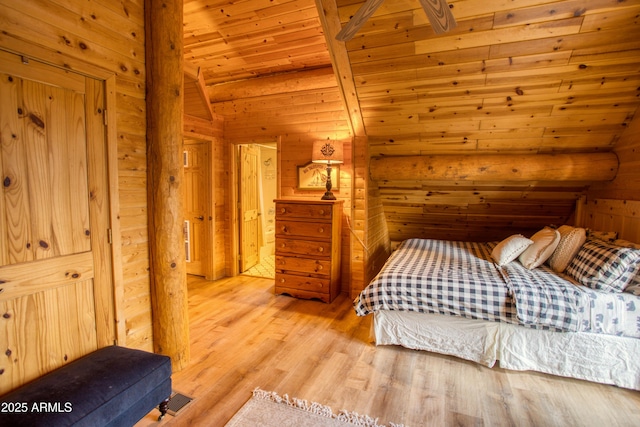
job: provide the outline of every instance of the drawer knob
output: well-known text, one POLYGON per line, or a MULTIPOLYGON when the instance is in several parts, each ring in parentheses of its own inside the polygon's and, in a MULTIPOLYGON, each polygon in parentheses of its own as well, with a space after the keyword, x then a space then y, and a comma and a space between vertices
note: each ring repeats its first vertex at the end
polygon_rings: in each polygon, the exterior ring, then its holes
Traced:
POLYGON ((281 246, 283 248, 287 247, 286 246, 286 243, 282 243, 281 246))
POLYGON ((324 248, 323 247, 319 247, 318 250, 319 252, 323 252, 324 250, 324 248))
POLYGON ((317 265, 316 267, 316 271, 318 271, 323 270, 323 266, 321 265, 317 265))
POLYGON ((281 278, 280 281, 281 283, 285 283, 285 279, 283 278, 281 278))
POLYGON ((323 209, 320 209, 319 212, 320 215, 324 215, 324 213, 325 213, 323 209))
POLYGON ((286 208, 281 208, 281 213, 284 214, 286 213, 286 208))
POLYGON ((287 228, 286 226, 282 226, 281 229, 283 233, 286 233, 287 232, 287 228))
POLYGON ((323 233, 324 231, 324 229, 325 228, 321 227, 318 229, 319 233, 323 233))

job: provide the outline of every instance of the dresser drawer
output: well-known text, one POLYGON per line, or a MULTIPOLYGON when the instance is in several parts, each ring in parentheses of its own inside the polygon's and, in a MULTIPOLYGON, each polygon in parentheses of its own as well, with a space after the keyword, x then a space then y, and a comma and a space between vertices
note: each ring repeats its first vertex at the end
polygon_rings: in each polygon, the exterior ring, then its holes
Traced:
POLYGON ((287 236, 301 236, 311 238, 318 238, 331 239, 331 223, 313 222, 314 221, 307 222, 287 220, 281 220, 276 223, 276 235, 287 236))
POLYGON ((329 279, 317 278, 293 275, 282 273, 276 273, 275 278, 276 291, 280 288, 287 288, 311 292, 328 294, 330 291, 330 283, 329 279))
POLYGON ((288 272, 295 272, 329 276, 331 272, 331 261, 328 259, 316 259, 281 256, 275 256, 275 267, 277 271, 288 272))
POLYGON ((331 220, 332 216, 332 205, 314 204, 294 203, 278 202, 276 210, 276 219, 289 218, 303 218, 309 220, 331 220))
POLYGON ((276 254, 283 254, 298 255, 327 257, 331 256, 331 241, 313 241, 279 238, 275 248, 276 254))

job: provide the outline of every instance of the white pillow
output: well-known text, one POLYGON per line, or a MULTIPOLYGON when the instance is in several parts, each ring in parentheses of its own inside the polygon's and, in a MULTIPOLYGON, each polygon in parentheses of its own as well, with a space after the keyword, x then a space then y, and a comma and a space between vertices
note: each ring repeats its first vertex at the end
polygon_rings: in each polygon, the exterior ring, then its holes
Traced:
POLYGON ((536 233, 530 238, 534 243, 527 247, 525 251, 520 254, 519 259, 520 263, 527 269, 533 269, 543 264, 552 254, 558 245, 560 238, 560 233, 556 230, 549 227, 545 227, 536 233))
POLYGON ((562 225, 557 230, 560 234, 560 240, 557 247, 550 257, 548 261, 549 266, 557 273, 563 273, 576 255, 586 240, 586 230, 583 228, 574 227, 567 225, 562 225))
POLYGON ((496 245, 492 251, 491 256, 499 266, 505 265, 514 260, 534 242, 520 234, 516 234, 506 238, 496 245))

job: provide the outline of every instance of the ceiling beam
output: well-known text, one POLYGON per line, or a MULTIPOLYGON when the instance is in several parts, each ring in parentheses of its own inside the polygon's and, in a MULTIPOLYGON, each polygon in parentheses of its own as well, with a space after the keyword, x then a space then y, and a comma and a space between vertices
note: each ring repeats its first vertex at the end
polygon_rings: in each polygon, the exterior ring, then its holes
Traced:
POLYGON ((212 109, 204 78, 199 67, 187 61, 184 61, 184 78, 185 92, 189 91, 189 89, 195 90, 204 107, 208 113, 210 120, 214 120, 216 116, 212 109))
POLYGON ((316 0, 316 5, 321 23, 323 28, 335 75, 339 89, 343 98, 348 115, 351 129, 354 136, 366 136, 362 114, 357 96, 355 83, 345 43, 335 39, 335 35, 341 30, 341 24, 336 4, 336 0, 316 0))
POLYGON ((582 181, 586 182, 609 181, 615 178, 618 168, 618 157, 612 152, 605 153, 545 154, 520 155, 510 154, 495 154, 453 155, 375 157, 371 159, 370 168, 371 178, 375 180, 415 180, 431 180, 512 182, 533 181, 582 181))
POLYGON ((258 97, 311 90, 336 87, 335 79, 332 68, 328 66, 325 67, 254 78, 234 81, 226 83, 216 84, 208 87, 208 96, 212 103, 231 101, 239 99, 258 97))

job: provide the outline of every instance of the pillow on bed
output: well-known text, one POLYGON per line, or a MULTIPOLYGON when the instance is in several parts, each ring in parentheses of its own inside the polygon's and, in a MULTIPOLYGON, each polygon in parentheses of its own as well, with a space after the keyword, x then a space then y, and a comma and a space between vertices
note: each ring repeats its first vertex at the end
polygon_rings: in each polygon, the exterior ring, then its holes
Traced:
POLYGON ((506 238, 497 244, 492 251, 491 256, 499 266, 505 265, 516 259, 519 255, 531 245, 534 242, 520 234, 516 234, 506 238))
POLYGON ((567 268, 566 273, 585 286, 610 292, 622 292, 634 278, 640 264, 640 250, 618 246, 596 239, 590 239, 582 246, 567 268))
POLYGON ((534 242, 530 245, 520 254, 518 259, 523 266, 528 269, 533 269, 543 264, 552 254, 558 245, 560 238, 560 233, 556 230, 550 227, 544 227, 529 238, 534 242))
POLYGON ((629 241, 622 239, 617 239, 613 241, 613 245, 621 246, 629 248, 640 249, 640 244, 629 241))
POLYGON ((566 269, 571 261, 575 256, 586 240, 586 231, 584 228, 574 227, 567 225, 562 225, 557 230, 560 235, 560 240, 557 247, 548 260, 549 266, 557 273, 563 273, 566 269))
MULTIPOLYGON (((624 292, 630 293, 637 296, 640 296, 640 265, 638 270, 635 274, 634 278, 630 282, 624 290, 624 292)), ((636 249, 640 249, 640 244, 621 239, 614 240, 615 245, 636 249)))
POLYGON ((586 229, 588 239, 596 239, 605 241, 610 243, 617 239, 617 235, 618 235, 616 231, 601 231, 589 229, 586 229))
POLYGON ((624 290, 624 292, 630 293, 637 296, 640 296, 640 272, 637 272, 634 278, 624 290))

